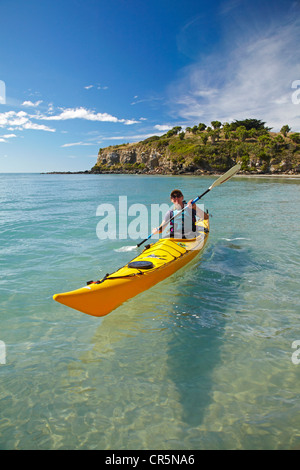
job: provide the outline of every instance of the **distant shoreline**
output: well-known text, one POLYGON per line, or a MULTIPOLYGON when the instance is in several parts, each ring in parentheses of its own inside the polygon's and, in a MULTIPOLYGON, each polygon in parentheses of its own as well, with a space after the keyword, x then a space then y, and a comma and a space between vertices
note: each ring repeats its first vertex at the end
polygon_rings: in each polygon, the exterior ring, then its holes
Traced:
MULTIPOLYGON (((147 172, 143 173, 135 172, 109 172, 97 173, 87 170, 85 171, 72 172, 70 171, 62 172, 56 171, 39 173, 42 175, 75 175, 79 174, 88 175, 125 175, 148 176, 201 176, 213 176, 218 177, 223 173, 219 173, 209 172, 200 174, 184 172, 185 173, 165 173, 147 172)), ((290 173, 279 173, 281 174, 273 173, 255 174, 243 173, 239 173, 235 175, 236 177, 259 178, 287 178, 300 179, 300 174, 290 173)))

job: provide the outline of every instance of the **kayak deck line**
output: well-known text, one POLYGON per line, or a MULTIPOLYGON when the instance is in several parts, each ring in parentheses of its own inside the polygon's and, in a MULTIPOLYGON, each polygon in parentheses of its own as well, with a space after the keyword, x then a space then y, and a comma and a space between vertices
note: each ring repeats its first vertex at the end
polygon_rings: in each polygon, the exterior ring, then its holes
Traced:
POLYGON ((125 265, 110 274, 108 273, 101 279, 97 281, 89 281, 86 286, 80 288, 72 291, 56 294, 52 297, 57 301, 69 307, 90 315, 99 317, 106 315, 126 301, 140 293, 148 289, 173 274, 190 261, 202 250, 207 240, 209 231, 209 219, 197 222, 197 225, 200 230, 199 235, 191 239, 165 238, 159 240, 151 245, 147 245, 143 251, 125 265))
MULTIPOLYGON (((93 284, 99 284, 107 280, 119 279, 137 276, 137 275, 141 275, 145 274, 146 271, 142 271, 141 269, 137 268, 138 272, 129 274, 125 274, 121 276, 112 276, 113 272, 112 274, 107 273, 103 279, 96 281, 90 281, 87 283, 88 285, 93 284)), ((144 248, 143 253, 149 249, 150 249, 152 245, 148 245, 150 246, 144 248)), ((160 269, 159 268, 159 267, 152 266, 154 267, 150 269, 148 271, 160 269)), ((180 253, 179 257, 180 256, 182 256, 189 250, 185 250, 185 253, 180 253)), ((150 257, 151 257, 151 253, 150 255, 148 255, 144 258, 143 259, 150 257)), ((159 258, 155 256, 156 259, 160 259, 164 260, 163 258, 159 258)), ((174 255, 174 259, 178 259, 179 258, 174 255)), ((131 263, 131 261, 127 263, 128 267, 131 263)), ((132 259, 132 261, 136 259, 136 257, 132 259)), ((175 250, 177 249, 173 247, 175 250)), ((168 253, 166 249, 165 251, 168 253)), ((118 269, 117 271, 114 272, 118 272, 118 269)), ((121 269, 123 268, 118 268, 121 269)))
MULTIPOLYGON (((100 280, 96 281, 90 281, 89 284, 93 283, 95 284, 99 284, 107 280, 117 279, 121 279, 127 277, 131 277, 139 275, 143 275, 147 272, 137 268, 139 272, 129 274, 125 274, 121 276, 112 276, 113 272, 112 274, 106 274, 105 277, 100 280)), ((179 252, 179 256, 177 256, 173 255, 174 259, 178 259, 180 256, 184 256, 187 251, 190 251, 185 248, 185 251, 182 253, 173 246, 172 249, 179 252)), ((157 243, 146 246, 142 253, 145 253, 145 251, 151 250, 151 247, 158 244, 160 242, 157 242, 157 243)), ((148 271, 160 269, 159 268, 159 267, 152 266, 154 267, 150 269, 148 271)), ((152 256, 153 258, 153 253, 149 254, 151 255, 147 254, 147 255, 144 259, 148 258, 152 256)), ((160 250, 164 250, 167 254, 172 254, 162 248, 160 248, 160 250)), ((127 263, 127 266, 131 265, 131 261, 127 263)), ((159 246, 158 246, 152 251, 156 251, 159 246)), ((164 260, 163 258, 159 258, 155 256, 156 259, 160 259, 164 260)), ((196 241, 195 237, 192 241, 196 241)), ((181 239, 185 241, 187 240, 185 239, 181 239)), ((173 261, 172 259, 169 263, 173 261)), ((136 257, 132 259, 136 259, 136 257)), ((114 272, 118 272, 118 269, 117 271, 114 272)), ((179 239, 174 239, 177 240, 179 239)), ((123 268, 118 268, 121 269, 123 268)))

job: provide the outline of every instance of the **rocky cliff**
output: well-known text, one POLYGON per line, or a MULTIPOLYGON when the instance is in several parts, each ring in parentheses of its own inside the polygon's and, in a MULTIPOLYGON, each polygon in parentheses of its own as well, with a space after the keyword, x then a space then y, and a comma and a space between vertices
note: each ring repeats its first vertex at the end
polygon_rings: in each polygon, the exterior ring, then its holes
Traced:
POLYGON ((145 148, 145 146, 137 144, 130 144, 132 145, 117 147, 110 147, 101 150, 100 154, 98 156, 95 170, 97 170, 97 166, 101 171, 109 170, 113 172, 124 171, 134 171, 141 170, 138 172, 169 172, 172 170, 172 166, 169 160, 163 152, 159 152, 156 148, 145 148))

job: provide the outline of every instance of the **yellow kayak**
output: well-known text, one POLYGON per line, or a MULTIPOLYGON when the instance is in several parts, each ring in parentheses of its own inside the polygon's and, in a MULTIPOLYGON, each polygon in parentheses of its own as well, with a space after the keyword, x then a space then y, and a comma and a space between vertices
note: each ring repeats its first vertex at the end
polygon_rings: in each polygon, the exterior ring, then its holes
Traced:
POLYGON ((125 301, 150 288, 159 282, 165 279, 190 262, 203 248, 207 240, 209 231, 209 219, 196 222, 198 229, 198 234, 196 238, 190 239, 181 239, 163 238, 152 244, 147 246, 142 253, 129 262, 128 264, 111 274, 107 274, 104 278, 98 281, 92 282, 85 286, 73 291, 53 295, 54 300, 74 309, 90 315, 98 317, 106 315, 119 306, 125 301))

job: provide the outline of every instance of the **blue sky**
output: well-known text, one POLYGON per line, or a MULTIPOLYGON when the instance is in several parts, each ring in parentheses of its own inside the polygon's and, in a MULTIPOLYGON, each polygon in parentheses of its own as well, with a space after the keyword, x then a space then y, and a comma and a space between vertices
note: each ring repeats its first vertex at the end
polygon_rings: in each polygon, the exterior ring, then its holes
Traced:
POLYGON ((160 135, 176 125, 184 127, 202 122, 209 124, 213 119, 228 123, 235 119, 252 118, 262 119, 277 132, 285 124, 289 124, 295 132, 300 130, 300 100, 291 99, 300 85, 300 2, 285 0, 225 0, 212 2, 201 0, 42 0, 0 0, 0 172, 24 172, 77 171, 89 169, 94 165, 100 147, 142 140, 151 135, 160 135))

